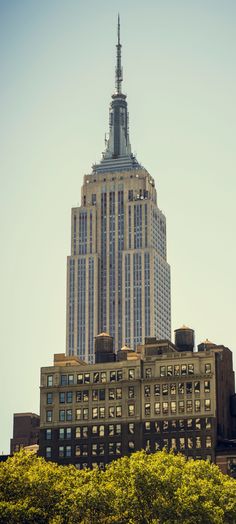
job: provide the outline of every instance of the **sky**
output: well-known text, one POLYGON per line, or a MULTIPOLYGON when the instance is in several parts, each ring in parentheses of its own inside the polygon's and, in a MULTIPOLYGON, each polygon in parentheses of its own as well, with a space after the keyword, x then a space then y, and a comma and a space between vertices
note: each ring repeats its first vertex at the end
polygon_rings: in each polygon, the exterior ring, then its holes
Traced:
POLYGON ((138 159, 155 179, 159 208, 165 213, 167 220, 168 261, 171 266, 172 296, 172 332, 183 324, 195 329, 196 345, 206 338, 217 344, 224 344, 233 350, 236 369, 235 302, 236 292, 236 244, 235 240, 236 220, 235 202, 236 190, 236 60, 236 2, 232 0, 161 0, 132 1, 96 0, 0 0, 0 60, 2 75, 0 86, 0 148, 0 212, 1 242, 0 272, 1 284, 0 302, 1 400, 0 453, 8 453, 14 412, 39 412, 39 383, 40 367, 52 364, 53 354, 65 352, 66 258, 70 253, 70 208, 80 204, 80 192, 84 174, 90 173, 92 164, 98 161, 104 148, 104 136, 108 129, 108 110, 114 83, 117 12, 120 11, 123 73, 123 91, 127 94, 130 119, 130 136, 132 148, 138 159))

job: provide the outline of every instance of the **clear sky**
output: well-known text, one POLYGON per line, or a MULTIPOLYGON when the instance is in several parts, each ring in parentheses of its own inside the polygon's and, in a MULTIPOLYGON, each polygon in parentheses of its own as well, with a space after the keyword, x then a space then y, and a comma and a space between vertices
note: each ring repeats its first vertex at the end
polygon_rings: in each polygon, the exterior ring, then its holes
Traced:
POLYGON ((130 135, 133 152, 155 179, 158 192, 158 204, 167 217, 168 260, 171 266, 172 284, 172 330, 184 323, 195 329, 197 343, 207 338, 218 344, 222 343, 234 350, 236 368, 235 309, 236 231, 236 95, 236 0, 119 0, 39 0, 0 0, 1 106, 1 207, 1 291, 0 296, 1 402, 0 452, 8 452, 14 412, 32 411, 39 412, 39 368, 52 363, 52 354, 65 351, 66 256, 70 253, 70 208, 80 203, 80 191, 84 173, 91 173, 91 165, 99 159, 104 146, 104 135, 108 128, 108 109, 114 86, 116 29, 117 11, 121 16, 122 57, 124 74, 124 91, 128 96, 130 119, 130 135))

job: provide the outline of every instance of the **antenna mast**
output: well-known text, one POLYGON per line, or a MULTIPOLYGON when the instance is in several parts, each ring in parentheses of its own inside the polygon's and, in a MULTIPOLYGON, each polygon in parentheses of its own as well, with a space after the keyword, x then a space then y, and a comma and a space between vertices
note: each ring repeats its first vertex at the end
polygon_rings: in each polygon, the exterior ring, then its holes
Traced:
POLYGON ((120 43, 120 16, 118 13, 118 26, 117 31, 118 41, 116 46, 117 50, 117 54, 116 73, 116 93, 119 94, 122 92, 121 89, 121 85, 123 78, 123 73, 121 63, 121 47, 122 47, 120 43))

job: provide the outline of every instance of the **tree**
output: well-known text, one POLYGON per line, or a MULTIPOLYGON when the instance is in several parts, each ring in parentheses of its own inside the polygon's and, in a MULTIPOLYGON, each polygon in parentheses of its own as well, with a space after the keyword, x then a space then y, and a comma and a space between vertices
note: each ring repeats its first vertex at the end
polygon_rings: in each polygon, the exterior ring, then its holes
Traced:
POLYGON ((143 451, 135 453, 129 458, 125 457, 111 463, 104 472, 98 469, 78 471, 74 466, 59 466, 22 450, 0 465, 0 524, 173 524, 236 524, 236 481, 222 474, 216 466, 203 461, 187 461, 181 454, 167 453, 165 450, 152 455, 143 451))

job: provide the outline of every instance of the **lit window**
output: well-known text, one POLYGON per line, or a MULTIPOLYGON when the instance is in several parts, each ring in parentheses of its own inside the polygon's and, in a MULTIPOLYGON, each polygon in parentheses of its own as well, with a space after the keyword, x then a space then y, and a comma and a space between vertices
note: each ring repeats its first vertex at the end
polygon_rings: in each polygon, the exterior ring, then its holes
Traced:
POLYGON ((150 397, 150 386, 145 386, 144 389, 144 393, 145 397, 150 397))
POLYGON ((204 381, 204 392, 206 393, 210 393, 210 381, 208 380, 206 381, 204 381))
POLYGON ((163 431, 168 431, 169 425, 169 424, 168 420, 163 420, 163 431))
POLYGON ((106 383, 107 378, 106 373, 107 372, 101 372, 101 381, 102 383, 106 383))
POLYGON ((76 420, 81 420, 82 418, 82 410, 81 408, 77 408, 76 411, 76 420))
POLYGON ((211 421, 209 418, 206 418, 205 421, 205 426, 208 431, 209 428, 210 430, 212 426, 211 421))
POLYGON ((117 381, 121 381, 123 377, 123 373, 122 370, 117 370, 117 381))
POLYGON ((180 374, 180 366, 179 365, 175 365, 174 368, 174 374, 175 376, 179 376, 180 374))
POLYGON ((198 394, 200 394, 200 383, 199 381, 195 381, 194 384, 194 392, 198 394))
POLYGON ((99 407, 99 418, 105 418, 105 407, 99 407))
POLYGON ((181 367, 181 375, 183 376, 187 375, 187 365, 186 364, 182 364, 181 367))
POLYGON ((135 445, 134 441, 129 441, 128 444, 129 451, 132 451, 130 452, 134 451, 135 447, 135 445))
POLYGON ((77 384, 83 384, 83 374, 81 373, 77 375, 77 384))
POLYGON ((180 449, 185 449, 185 438, 184 437, 180 437, 179 441, 180 445, 180 449))
POLYGON ((128 376, 129 380, 133 380, 135 377, 135 370, 133 369, 129 369, 128 372, 128 376))
POLYGON ((114 418, 115 416, 115 407, 113 406, 109 406, 108 414, 109 418, 114 418))
POLYGON ((196 436, 196 447, 197 449, 201 448, 201 437, 200 436, 196 436))
POLYGON ((187 440, 188 448, 191 449, 193 448, 193 438, 192 437, 188 437, 187 440))
POLYGON ((98 401, 98 391, 99 390, 95 389, 93 390, 92 391, 92 400, 94 401, 98 401))
POLYGON ((86 420, 89 418, 89 412, 88 408, 83 408, 83 419, 86 420))
POLYGON ((148 379, 152 377, 152 372, 151 368, 146 368, 145 373, 146 379, 148 379))
POLYGON ((115 445, 115 452, 117 455, 121 455, 121 442, 116 442, 115 445))
POLYGON ((108 445, 108 454, 111 455, 115 453, 115 443, 113 442, 109 442, 108 445))
POLYGON ((84 383, 86 384, 90 383, 90 373, 84 373, 84 383))
POLYGON ((116 371, 111 371, 110 374, 110 382, 115 382, 116 380, 116 371))
POLYGON ((161 377, 166 376, 166 366, 160 366, 160 375, 161 377))
POLYGON ((146 423, 145 421, 145 431, 150 431, 151 429, 151 424, 148 420, 146 423))
POLYGON ((194 406, 195 412, 200 412, 201 408, 201 401, 199 400, 195 400, 194 402, 194 406))
POLYGON ((156 402, 155 401, 154 406, 155 415, 160 415, 160 402, 156 402))
POLYGON ((186 403, 186 408, 187 412, 192 412, 192 400, 187 400, 186 403))
POLYGON ((163 402, 162 405, 162 410, 163 414, 168 414, 169 409, 168 402, 163 402))
POLYGON ((173 374, 173 366, 172 365, 168 365, 167 368, 167 376, 172 376, 173 374))
POLYGON ((183 395, 184 393, 184 383, 179 383, 178 386, 178 391, 179 395, 183 395))
POLYGON ((151 407, 150 403, 145 403, 144 408, 145 406, 145 415, 148 416, 151 414, 151 407))
POLYGON ((81 456, 81 446, 80 445, 76 445, 75 448, 75 455, 77 456, 81 456))
POLYGON ((92 419, 97 419, 98 417, 98 407, 94 407, 93 409, 92 407, 92 419))
POLYGON ((176 449, 176 438, 171 438, 171 447, 172 449, 176 449))
POLYGON ((171 401, 170 405, 171 409, 171 414, 175 414, 176 412, 176 401, 171 401))
POLYGON ((133 423, 129 423, 128 426, 128 433, 130 434, 134 434, 135 430, 135 424, 133 423))
POLYGON ((133 404, 129 404, 128 407, 128 416, 134 416, 135 414, 135 405, 133 404))
POLYGON ((179 401, 178 404, 178 409, 179 413, 184 413, 184 401, 179 401))
POLYGON ((122 415, 122 407, 120 406, 116 406, 116 417, 121 417, 122 415))
POLYGON ((195 426, 196 430, 200 430, 201 428, 201 419, 200 418, 196 418, 195 421, 195 426))
POLYGON ((205 365, 205 374, 210 374, 211 372, 211 365, 212 364, 208 363, 206 364, 205 365))
POLYGON ((155 384, 154 387, 154 393, 156 396, 160 396, 160 385, 159 384, 155 384))
POLYGON ((120 388, 116 388, 116 399, 118 400, 122 399, 122 389, 120 388))
POLYGON ((133 386, 129 386, 128 391, 128 398, 134 398, 134 388, 133 386))
POLYGON ((212 441, 211 436, 206 436, 206 448, 211 448, 212 446, 212 441))
POLYGON ((194 365, 192 364, 188 364, 188 373, 189 375, 193 375, 194 373, 194 365))
POLYGON ((168 395, 168 385, 167 384, 163 384, 162 387, 162 395, 168 395))
POLYGON ((170 386, 170 394, 173 396, 177 395, 176 394, 176 384, 174 383, 173 382, 170 386))
POLYGON ((187 419, 187 429, 193 429, 193 419, 187 419))
POLYGON ((93 383, 98 383, 99 381, 99 372, 94 372, 93 375, 93 383))
POLYGON ((211 409, 211 400, 209 399, 205 399, 204 402, 205 411, 210 411, 211 409))
POLYGON ((114 400, 115 398, 115 389, 113 388, 111 389, 109 389, 109 400, 114 400))

